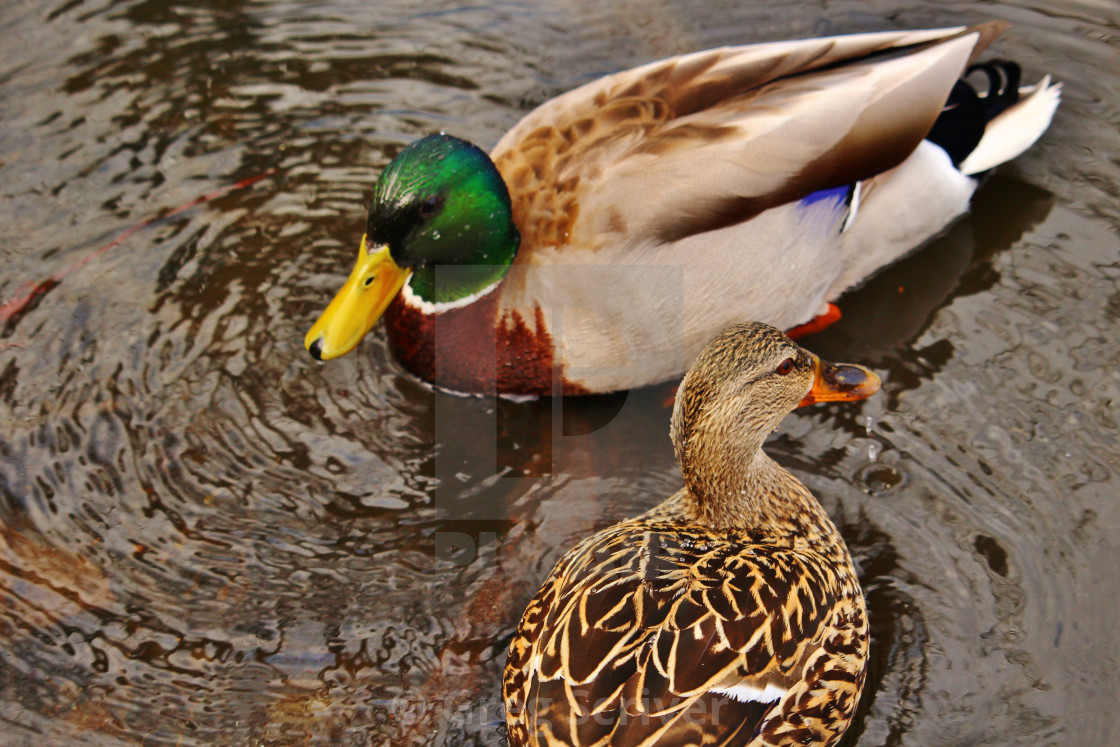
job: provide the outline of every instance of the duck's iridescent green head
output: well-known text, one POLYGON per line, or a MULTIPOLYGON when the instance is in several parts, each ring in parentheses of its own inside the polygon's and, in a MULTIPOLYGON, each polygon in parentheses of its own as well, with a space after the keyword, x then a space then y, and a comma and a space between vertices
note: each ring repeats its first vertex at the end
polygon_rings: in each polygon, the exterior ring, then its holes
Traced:
POLYGON ((481 291, 503 277, 516 252, 520 236, 512 221, 508 189, 488 156, 479 148, 463 140, 445 135, 433 135, 414 143, 401 152, 383 172, 374 189, 366 231, 371 244, 385 244, 397 266, 413 271, 409 286, 418 297, 431 303, 451 303, 481 291), (458 267, 455 271, 436 272, 436 267, 458 267))
POLYGON ((412 295, 435 311, 467 303, 505 277, 521 239, 513 222, 508 189, 491 160, 482 150, 464 140, 441 134, 424 138, 403 149, 383 171, 375 186, 358 261, 345 285, 306 336, 305 344, 314 357, 324 360, 346 354, 368 332, 406 282, 412 295))

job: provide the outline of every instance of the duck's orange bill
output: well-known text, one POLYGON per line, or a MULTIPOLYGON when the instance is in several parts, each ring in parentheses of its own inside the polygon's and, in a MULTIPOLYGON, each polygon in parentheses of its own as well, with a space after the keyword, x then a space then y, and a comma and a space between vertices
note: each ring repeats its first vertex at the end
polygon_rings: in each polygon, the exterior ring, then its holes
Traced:
POLYGON ((814 356, 815 379, 812 388, 798 406, 804 406, 820 402, 837 401, 852 401, 864 399, 874 394, 880 389, 881 381, 875 373, 861 366, 850 364, 840 364, 836 365, 825 362, 814 356))
POLYGON ((367 238, 363 235, 358 259, 348 279, 304 338, 305 346, 314 358, 321 360, 332 359, 350 352, 373 327, 410 276, 410 271, 400 268, 393 260, 386 245, 376 245, 367 249, 367 238))

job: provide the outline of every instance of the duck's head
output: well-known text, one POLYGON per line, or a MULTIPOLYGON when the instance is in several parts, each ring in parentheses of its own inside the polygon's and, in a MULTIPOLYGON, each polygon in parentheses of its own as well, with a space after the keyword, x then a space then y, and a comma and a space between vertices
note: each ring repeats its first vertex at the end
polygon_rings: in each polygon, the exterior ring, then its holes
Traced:
POLYGON ((821 361, 817 356, 800 347, 780 331, 763 323, 751 322, 727 328, 704 348, 680 384, 671 421, 672 443, 688 488, 697 497, 712 496, 738 486, 743 474, 769 434, 797 407, 818 402, 862 400, 878 391, 881 382, 875 373, 861 366, 847 364, 835 365, 821 361))
POLYGON ((358 259, 347 281, 305 337, 305 345, 313 357, 324 361, 351 351, 374 325, 402 287, 427 310, 434 311, 462 305, 502 280, 518 249, 519 234, 513 222, 508 190, 492 161, 482 150, 463 140, 442 134, 425 137, 402 150, 383 171, 374 188, 365 234, 362 238, 358 259))

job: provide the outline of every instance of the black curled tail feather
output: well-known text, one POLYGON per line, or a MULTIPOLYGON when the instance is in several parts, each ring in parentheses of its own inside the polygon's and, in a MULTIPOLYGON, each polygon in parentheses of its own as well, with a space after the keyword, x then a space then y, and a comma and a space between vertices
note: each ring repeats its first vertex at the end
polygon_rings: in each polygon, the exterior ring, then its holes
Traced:
POLYGON ((976 73, 983 73, 987 78, 987 91, 981 99, 987 121, 991 120, 1019 101, 1019 92, 1022 75, 1020 66, 1016 62, 1005 60, 994 60, 988 62, 972 65, 967 69, 966 78, 976 73))
POLYGON ((1017 63, 1006 60, 994 60, 973 65, 967 69, 965 77, 957 81, 942 111, 926 138, 946 151, 955 165, 959 165, 975 148, 982 138, 987 123, 1018 101, 1021 76, 1021 68, 1017 63), (982 96, 967 79, 975 74, 983 74, 987 80, 986 89, 982 96))

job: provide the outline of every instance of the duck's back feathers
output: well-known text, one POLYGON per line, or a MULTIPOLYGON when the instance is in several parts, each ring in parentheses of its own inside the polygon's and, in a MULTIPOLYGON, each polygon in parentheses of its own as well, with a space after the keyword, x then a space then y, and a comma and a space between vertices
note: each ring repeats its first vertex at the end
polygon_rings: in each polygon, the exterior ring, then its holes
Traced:
POLYGON ((655 63, 597 80, 545 103, 504 136, 492 153, 514 196, 516 219, 523 232, 523 262, 532 262, 535 250, 559 247, 591 251, 650 243, 657 246, 745 221, 771 207, 791 202, 818 190, 850 184, 888 169, 903 161, 927 133, 974 50, 979 34, 950 29, 937 32, 882 33, 716 49, 655 63))
POLYGON ((835 541, 822 543, 821 554, 788 548, 783 541, 755 543, 738 532, 717 532, 678 522, 638 518, 591 537, 562 561, 527 609, 510 652, 504 687, 508 712, 516 716, 513 744, 586 745, 674 744, 763 745, 813 737, 821 745, 845 729, 848 718, 810 718, 816 700, 831 713, 852 713, 861 683, 866 631, 864 610, 846 552, 835 541), (786 702, 799 704, 800 717, 794 725, 782 713, 786 702))

